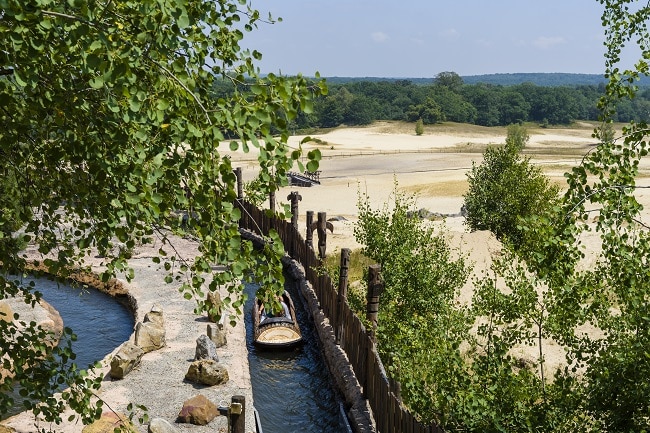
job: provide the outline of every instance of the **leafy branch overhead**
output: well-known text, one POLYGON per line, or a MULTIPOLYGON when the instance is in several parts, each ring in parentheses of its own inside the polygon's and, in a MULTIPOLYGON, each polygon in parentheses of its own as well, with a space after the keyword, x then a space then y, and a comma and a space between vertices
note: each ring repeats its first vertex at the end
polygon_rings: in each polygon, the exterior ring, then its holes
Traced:
MULTIPOLYGON (((261 24, 274 23, 272 16, 265 20, 243 0, 169 2, 145 0, 30 0, 26 1, 0 0, 0 174, 0 261, 6 273, 19 275, 25 270, 25 258, 20 251, 27 241, 37 247, 50 271, 64 276, 70 268, 86 266, 85 257, 92 252, 106 257, 106 279, 118 272, 133 276, 127 262, 133 248, 156 237, 162 243, 159 260, 169 272, 168 281, 180 280, 185 297, 203 299, 205 290, 228 284, 233 295, 224 300, 241 309, 241 287, 231 282, 254 278, 270 290, 280 290, 283 282, 280 260, 281 242, 272 233, 273 247, 258 251, 239 237, 235 175, 226 151, 257 151, 260 174, 258 187, 263 194, 286 182, 286 173, 301 163, 302 151, 288 146, 288 122, 312 109, 312 99, 326 92, 325 82, 270 74, 261 79, 253 62, 261 58, 259 51, 242 49, 244 35, 261 24), (176 258, 169 240, 170 226, 180 235, 191 234, 201 242, 197 258, 176 258), (215 87, 225 81, 233 84, 234 92, 226 97, 216 96, 215 87), (215 264, 224 265, 225 272, 211 274, 215 264), (176 224, 179 213, 185 215, 184 224, 176 224)), ((309 153, 307 169, 316 170, 320 154, 309 153)), ((14 282, 2 279, 3 296, 14 282)))

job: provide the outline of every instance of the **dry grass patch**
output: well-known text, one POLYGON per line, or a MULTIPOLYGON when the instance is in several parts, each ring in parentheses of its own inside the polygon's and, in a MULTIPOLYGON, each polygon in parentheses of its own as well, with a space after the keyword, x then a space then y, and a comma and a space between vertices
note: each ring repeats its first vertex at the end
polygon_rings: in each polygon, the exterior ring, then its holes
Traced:
POLYGON ((639 171, 638 176, 637 174, 636 179, 645 179, 650 178, 650 172, 646 171, 639 171))
POLYGON ((587 154, 591 146, 587 145, 578 145, 574 143, 560 142, 555 142, 544 146, 534 145, 526 146, 523 151, 524 155, 539 157, 550 156, 572 157, 582 159, 585 154, 587 154))
POLYGON ((442 153, 446 152, 455 153, 472 153, 483 154, 488 146, 483 143, 477 143, 468 142, 464 143, 460 143, 448 149, 444 149, 438 150, 442 153))
POLYGON ((444 122, 438 124, 425 126, 425 133, 439 134, 462 135, 477 136, 475 137, 483 136, 494 137, 496 139, 502 136, 505 137, 507 133, 507 127, 489 127, 477 125, 451 122, 444 122))
MULTIPOLYGON (((500 137, 506 135, 507 129, 504 127, 488 127, 476 125, 450 122, 444 122, 431 125, 424 125, 424 134, 439 134, 460 135, 500 137)), ((394 134, 411 134, 415 135, 415 122, 395 121, 377 121, 367 128, 379 133, 394 134)))
MULTIPOLYGON (((370 265, 375 264, 375 261, 364 255, 361 251, 361 249, 351 249, 348 273, 348 278, 349 282, 361 281, 364 277, 364 273, 370 265)), ((340 266, 340 251, 337 251, 333 254, 327 254, 325 261, 325 267, 329 272, 331 276, 334 275, 338 276, 338 269, 340 266)))
POLYGON ((457 180, 453 181, 439 182, 413 185, 401 188, 404 191, 409 194, 414 194, 418 196, 429 197, 459 197, 464 195, 468 189, 468 184, 466 180, 457 180))

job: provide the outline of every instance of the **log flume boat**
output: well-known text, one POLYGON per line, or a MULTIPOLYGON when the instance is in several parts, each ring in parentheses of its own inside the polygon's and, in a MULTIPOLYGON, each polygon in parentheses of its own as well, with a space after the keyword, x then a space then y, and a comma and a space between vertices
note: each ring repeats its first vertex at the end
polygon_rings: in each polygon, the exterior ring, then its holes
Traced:
POLYGON ((275 314, 266 310, 262 301, 256 297, 253 303, 252 313, 253 317, 254 343, 258 346, 265 348, 288 348, 296 346, 302 342, 302 336, 296 319, 295 308, 292 300, 288 292, 285 290, 280 299, 280 303, 283 308, 282 312, 275 314))

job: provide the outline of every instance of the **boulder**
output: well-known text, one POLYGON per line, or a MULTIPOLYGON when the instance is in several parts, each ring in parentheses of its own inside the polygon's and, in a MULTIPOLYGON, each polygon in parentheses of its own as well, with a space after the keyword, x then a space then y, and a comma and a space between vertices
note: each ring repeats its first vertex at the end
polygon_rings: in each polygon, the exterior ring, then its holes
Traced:
POLYGON ((15 433, 16 431, 14 428, 0 424, 0 433, 15 433))
POLYGON ((215 418, 219 414, 218 407, 204 396, 202 395, 198 395, 188 400, 185 401, 176 421, 183 423, 188 423, 196 425, 206 425, 215 418))
POLYGON ((140 347, 130 342, 126 342, 112 358, 111 363, 110 376, 114 379, 122 379, 135 367, 139 364, 144 352, 140 347))
POLYGON ((166 345, 163 310, 158 304, 154 304, 151 310, 145 314, 144 320, 136 325, 135 336, 135 344, 143 349, 145 353, 160 349, 166 345))
POLYGON ((11 307, 8 302, 4 301, 0 301, 0 320, 5 322, 9 322, 13 321, 13 315, 14 313, 11 307))
POLYGON ((223 303, 221 297, 219 293, 210 291, 207 295, 206 300, 206 308, 208 313, 208 317, 210 321, 215 322, 219 322, 219 316, 220 315, 216 314, 221 312, 223 303))
POLYGON ((174 427, 167 421, 161 418, 153 418, 150 422, 148 428, 148 433, 178 433, 178 430, 174 427))
POLYGON ((192 362, 185 376, 185 379, 191 382, 211 386, 223 384, 229 381, 229 375, 226 368, 215 361, 210 359, 203 359, 192 362))
POLYGON ((121 414, 117 414, 113 412, 104 412, 99 419, 83 428, 81 433, 113 433, 116 428, 120 428, 120 431, 126 433, 138 433, 138 431, 129 420, 128 417, 121 414))
POLYGON ((215 323, 209 323, 207 326, 207 335, 210 340, 215 344, 216 348, 222 347, 227 344, 226 333, 222 326, 215 323))
POLYGON ((164 316, 162 307, 158 304, 154 304, 149 312, 145 314, 143 322, 148 323, 146 322, 151 322, 156 324, 162 328, 164 328, 165 323, 164 322, 164 316))
POLYGON ((194 360, 210 359, 218 362, 219 360, 216 350, 216 346, 214 342, 206 335, 202 335, 198 337, 197 342, 194 360))
POLYGON ((164 329, 154 322, 140 322, 136 324, 135 335, 135 344, 142 349, 144 353, 148 353, 152 351, 160 349, 165 346, 166 342, 164 329))

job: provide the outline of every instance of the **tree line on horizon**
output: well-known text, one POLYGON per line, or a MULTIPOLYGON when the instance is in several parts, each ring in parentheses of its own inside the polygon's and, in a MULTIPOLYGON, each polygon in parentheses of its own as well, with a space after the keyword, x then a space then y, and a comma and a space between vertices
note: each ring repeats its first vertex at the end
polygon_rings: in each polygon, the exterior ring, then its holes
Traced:
MULTIPOLYGON (((420 118, 425 125, 447 121, 485 126, 505 126, 516 123, 533 122, 543 125, 568 125, 577 120, 598 120, 600 112, 597 106, 599 100, 605 93, 605 83, 594 84, 547 86, 526 82, 514 85, 500 85, 481 82, 469 84, 455 72, 441 72, 426 86, 407 79, 377 81, 373 79, 328 83, 329 93, 314 99, 314 110, 310 114, 300 113, 291 125, 294 130, 337 127, 342 125, 353 126, 367 125, 380 120, 408 121, 415 122, 420 118)), ((616 122, 646 121, 650 112, 650 87, 639 90, 636 99, 620 101, 612 120, 616 122)), ((217 95, 226 95, 232 90, 232 83, 223 81, 216 84, 217 95)))
MULTIPOLYGON (((497 73, 470 75, 461 75, 461 77, 466 84, 476 84, 480 83, 509 86, 525 83, 527 82, 542 86, 565 86, 590 85, 607 84, 607 79, 601 74, 571 73, 556 72, 554 73, 543 73, 539 72, 525 73, 519 72, 517 73, 497 73)), ((327 80, 329 85, 340 84, 363 81, 380 82, 385 81, 392 82, 405 79, 419 85, 430 85, 435 76, 434 74, 428 77, 410 77, 406 76, 398 77, 380 77, 374 76, 356 77, 334 76, 323 77, 327 80)), ((650 86, 650 78, 641 76, 638 84, 641 86, 650 86)))

